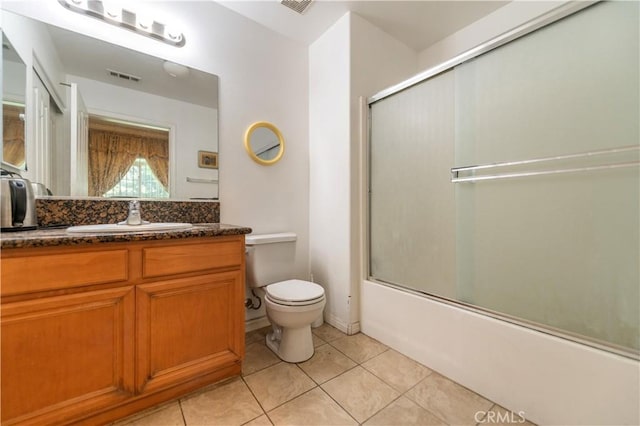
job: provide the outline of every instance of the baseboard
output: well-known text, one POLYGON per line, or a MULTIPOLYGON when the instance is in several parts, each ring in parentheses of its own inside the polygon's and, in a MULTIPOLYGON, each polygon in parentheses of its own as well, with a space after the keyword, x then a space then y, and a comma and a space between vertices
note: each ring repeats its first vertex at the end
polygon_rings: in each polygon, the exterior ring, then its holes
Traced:
POLYGON ((350 335, 356 334, 360 332, 361 330, 360 326, 360 322, 357 322, 349 324, 347 334, 350 335))
POLYGON ((266 316, 262 316, 264 317, 255 318, 250 320, 245 321, 245 332, 248 332, 262 328, 270 325, 270 323, 266 316))
POLYGON ((351 323, 347 323, 343 321, 338 317, 334 315, 329 313, 325 313, 325 321, 329 324, 348 335, 352 335, 360 332, 360 322, 351 323))
MULTIPOLYGON (((330 314, 325 314, 325 322, 326 322, 344 333, 348 335, 356 334, 361 331, 360 322, 357 322, 348 324, 343 322, 337 317, 330 314)), ((255 330, 271 325, 266 316, 245 321, 245 332, 249 332, 255 330)))

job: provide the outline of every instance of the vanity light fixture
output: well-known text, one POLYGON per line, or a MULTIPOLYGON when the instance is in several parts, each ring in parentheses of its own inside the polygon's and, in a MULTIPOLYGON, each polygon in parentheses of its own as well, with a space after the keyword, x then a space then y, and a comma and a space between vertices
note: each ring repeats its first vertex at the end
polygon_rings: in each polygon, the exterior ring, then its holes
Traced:
POLYGON ((177 47, 182 47, 185 43, 185 38, 182 32, 146 16, 142 16, 130 10, 122 8, 113 2, 98 0, 58 0, 60 4, 72 11, 96 18, 113 25, 125 28, 177 47))

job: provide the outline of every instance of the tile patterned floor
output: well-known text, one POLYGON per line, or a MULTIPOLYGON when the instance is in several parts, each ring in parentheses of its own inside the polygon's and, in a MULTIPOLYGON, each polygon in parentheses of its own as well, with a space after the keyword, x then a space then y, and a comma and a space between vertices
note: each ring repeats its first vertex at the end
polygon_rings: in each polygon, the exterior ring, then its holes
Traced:
POLYGON ((348 336, 327 324, 313 330, 315 353, 310 360, 295 365, 283 362, 265 346, 264 337, 269 328, 249 332, 246 337, 246 356, 241 376, 201 389, 179 400, 150 409, 118 422, 114 426, 126 426, 294 425, 498 425, 497 420, 512 418, 514 424, 526 426, 533 425, 516 416, 510 417, 505 409, 363 334, 348 336), (489 418, 476 418, 476 412, 488 413, 489 418))

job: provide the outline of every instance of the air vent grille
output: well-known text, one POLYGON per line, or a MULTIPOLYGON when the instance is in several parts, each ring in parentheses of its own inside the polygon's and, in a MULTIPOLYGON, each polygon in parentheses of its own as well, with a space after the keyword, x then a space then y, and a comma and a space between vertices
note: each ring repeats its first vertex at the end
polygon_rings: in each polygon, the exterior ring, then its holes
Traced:
POLYGON ((281 0, 281 4, 291 9, 300 14, 303 14, 308 8, 311 4, 313 0, 281 0))
POLYGON ((109 69, 107 69, 107 71, 111 76, 122 79, 127 80, 134 82, 138 82, 142 79, 140 77, 122 72, 109 69))

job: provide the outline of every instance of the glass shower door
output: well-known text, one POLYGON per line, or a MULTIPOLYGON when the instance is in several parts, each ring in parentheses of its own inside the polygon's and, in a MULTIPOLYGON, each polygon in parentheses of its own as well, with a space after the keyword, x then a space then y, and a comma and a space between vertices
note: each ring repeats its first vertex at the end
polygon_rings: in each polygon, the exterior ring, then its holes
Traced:
POLYGON ((639 4, 635 2, 602 2, 371 104, 370 167, 370 278, 452 301, 489 314, 637 357, 640 349, 640 81, 639 4))

